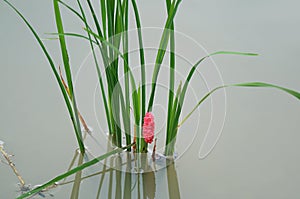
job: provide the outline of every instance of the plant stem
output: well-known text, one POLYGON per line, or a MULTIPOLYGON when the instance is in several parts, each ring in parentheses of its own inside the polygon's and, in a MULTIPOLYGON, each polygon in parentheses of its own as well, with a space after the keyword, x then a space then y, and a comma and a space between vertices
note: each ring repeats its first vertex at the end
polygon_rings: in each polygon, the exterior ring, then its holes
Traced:
POLYGON ((4 147, 0 146, 0 152, 1 152, 3 156, 6 160, 9 166, 10 166, 14 173, 17 177, 22 187, 25 186, 25 182, 22 177, 19 173, 15 166, 15 164, 11 161, 10 156, 10 155, 6 153, 6 151, 2 148, 4 147))
POLYGON ((54 11, 55 13, 55 17, 57 28, 59 35, 60 46, 66 75, 68 84, 69 91, 71 96, 72 106, 74 112, 75 124, 75 132, 79 147, 82 154, 84 154, 85 150, 83 140, 82 142, 82 137, 80 123, 78 115, 78 111, 76 103, 75 94, 73 88, 72 76, 71 69, 69 62, 69 58, 67 50, 66 41, 65 42, 64 32, 61 15, 60 10, 58 3, 58 0, 53 0, 54 11))

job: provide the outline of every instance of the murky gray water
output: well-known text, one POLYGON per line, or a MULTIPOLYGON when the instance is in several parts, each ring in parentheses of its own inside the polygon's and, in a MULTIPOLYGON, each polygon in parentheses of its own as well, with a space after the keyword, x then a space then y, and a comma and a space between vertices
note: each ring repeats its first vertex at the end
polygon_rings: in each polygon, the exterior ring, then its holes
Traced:
MULTIPOLYGON (((299 198, 300 170, 300 155, 299 148, 300 102, 282 92, 270 89, 251 89, 233 88, 226 90, 227 101, 226 121, 219 141, 213 151, 204 159, 199 159, 199 148, 209 127, 212 107, 206 102, 195 115, 180 129, 177 149, 179 157, 171 167, 143 175, 131 174, 130 183, 128 174, 112 170, 106 171, 102 186, 99 192, 100 198, 126 198, 123 193, 131 193, 131 198, 178 198, 205 198, 209 199, 222 198, 299 198), (194 125, 199 121, 198 128, 194 125)), ((12 159, 26 183, 34 185, 43 183, 68 169, 76 148, 76 142, 64 103, 48 64, 32 35, 18 17, 2 1, 0 5, 1 43, 0 51, 1 61, 0 84, 1 97, 0 110, 0 139, 5 142, 5 150, 13 155, 12 159)), ((177 30, 192 37, 209 52, 220 50, 248 51, 260 53, 260 57, 216 56, 214 60, 225 83, 253 81, 263 81, 280 85, 300 91, 299 66, 300 38, 300 14, 298 10, 300 4, 297 0, 279 1, 239 1, 235 0, 209 1, 190 0, 182 3, 176 19, 177 30)), ((54 31, 52 2, 27 1, 14 3, 30 21, 43 37, 48 37, 42 33, 54 31)), ((147 27, 162 27, 165 15, 164 3, 158 0, 139 2, 143 25, 147 27)), ((106 126, 101 130, 97 123, 96 114, 101 119, 101 110, 94 111, 93 97, 85 99, 83 90, 78 86, 79 107, 89 125, 94 128, 95 134, 100 141, 106 126)), ((17 194, 17 178, 8 166, 0 161, 0 198, 6 199, 15 198, 17 194)), ((88 53, 88 46, 76 38, 69 41, 69 49, 74 75, 78 70, 88 53)), ((80 198, 97 198, 101 174, 82 180, 80 191, 80 198)), ((72 188, 72 182, 50 191, 54 198, 69 198, 72 188)), ((53 41, 45 41, 49 50, 57 64, 61 64, 57 43, 53 41)), ((64 17, 67 31, 76 31, 82 24, 73 22, 73 15, 66 13, 64 17)), ((195 48, 183 45, 178 51, 191 55, 190 61, 194 62, 199 57, 195 48)), ((204 80, 199 81, 194 78, 192 87, 196 92, 198 97, 206 93, 206 87, 201 84, 204 80)), ((212 72, 208 61, 201 69, 199 76, 208 81, 212 72)), ((159 126, 164 117, 163 104, 157 103, 156 115, 159 126)), ((85 176, 102 170, 101 164, 84 171, 85 176)), ((105 147, 90 146, 93 152, 101 154, 105 152, 105 147)), ((185 114, 193 107, 189 101, 185 106, 185 114)), ((85 87, 81 84, 84 90, 89 90, 93 95, 95 87, 85 87)), ((163 139, 158 139, 158 146, 163 146, 163 139)), ((164 137, 162 129, 157 136, 164 137)), ((179 73, 187 72, 183 66, 179 73)), ((194 96, 191 91, 191 103, 194 96)), ((154 62, 149 58, 148 63, 154 62)), ((46 197, 51 197, 47 192, 46 197)))

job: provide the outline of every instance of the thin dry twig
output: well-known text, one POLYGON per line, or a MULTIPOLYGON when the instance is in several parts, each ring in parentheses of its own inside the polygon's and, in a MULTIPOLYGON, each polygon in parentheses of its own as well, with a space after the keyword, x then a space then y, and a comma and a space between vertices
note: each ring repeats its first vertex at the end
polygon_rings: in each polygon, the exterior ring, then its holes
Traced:
POLYGON ((153 151, 152 153, 152 157, 153 163, 155 161, 156 151, 156 146, 157 138, 155 138, 154 143, 153 151))
POLYGON ((3 146, 0 146, 0 151, 5 159, 6 159, 8 165, 10 166, 14 173, 17 177, 20 182, 20 183, 22 187, 25 186, 25 182, 22 177, 19 173, 17 169, 16 168, 15 164, 11 161, 10 157, 11 157, 3 148, 3 146))

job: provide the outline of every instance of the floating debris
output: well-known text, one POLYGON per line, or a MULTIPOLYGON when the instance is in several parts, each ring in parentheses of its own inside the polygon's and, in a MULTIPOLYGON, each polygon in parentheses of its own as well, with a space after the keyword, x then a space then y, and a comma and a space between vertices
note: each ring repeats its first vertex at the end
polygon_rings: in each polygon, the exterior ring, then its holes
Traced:
POLYGON ((137 167, 133 167, 135 168, 132 168, 131 173, 136 174, 144 173, 145 171, 142 169, 137 167))
MULTIPOLYGON (((53 188, 57 187, 58 184, 56 182, 54 185, 50 186, 49 187, 42 190, 30 196, 28 199, 37 198, 34 196, 39 196, 43 198, 46 198, 48 194, 50 197, 54 197, 55 196, 51 193, 49 193, 49 190, 53 188)), ((40 186, 42 185, 38 185, 32 186, 30 184, 28 185, 23 185, 19 183, 18 182, 19 188, 18 193, 19 191, 21 195, 26 193, 40 186)))
MULTIPOLYGON (((51 189, 55 188, 60 184, 56 182, 57 183, 51 184, 53 185, 48 186, 45 188, 41 190, 41 192, 45 192, 50 190, 51 189)), ((42 186, 44 184, 36 184, 38 185, 34 185, 33 188, 34 189, 42 186)))
POLYGON ((154 145, 152 153, 152 161, 154 162, 156 159, 156 146, 157 138, 155 138, 154 143, 154 145))
MULTIPOLYGON (((46 198, 46 195, 48 195, 52 197, 54 197, 54 196, 51 192, 50 194, 50 190, 56 188, 58 185, 58 183, 54 183, 54 184, 47 187, 43 189, 34 195, 39 195, 41 197, 46 198)), ((38 187, 42 186, 42 184, 38 184, 38 185, 33 186, 33 190, 34 189, 38 187)))
POLYGON ((23 194, 31 190, 31 185, 30 184, 26 185, 24 185, 20 183, 18 183, 19 189, 18 191, 22 194, 23 194))
POLYGON ((4 145, 4 141, 0 140, 0 147, 3 147, 4 145))

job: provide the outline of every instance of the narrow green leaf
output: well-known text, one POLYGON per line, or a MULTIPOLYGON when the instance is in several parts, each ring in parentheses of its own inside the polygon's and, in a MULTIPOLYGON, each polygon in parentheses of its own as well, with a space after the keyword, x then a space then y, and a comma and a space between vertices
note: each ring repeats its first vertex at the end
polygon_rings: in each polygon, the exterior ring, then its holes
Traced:
POLYGON ((75 121, 76 126, 75 131, 75 133, 80 150, 83 155, 85 150, 84 144, 82 138, 80 123, 78 115, 78 113, 75 96, 73 88, 72 76, 71 69, 69 62, 69 60, 66 43, 64 35, 61 35, 65 33, 64 32, 62 21, 58 0, 53 0, 54 11, 55 13, 55 17, 58 33, 60 34, 59 37, 60 44, 63 61, 66 75, 70 94, 71 96, 71 100, 73 104, 73 108, 75 121))
POLYGON ((112 155, 119 153, 133 146, 136 143, 133 143, 129 145, 128 146, 116 149, 89 161, 75 168, 56 177, 42 185, 18 197, 17 199, 22 199, 28 197, 41 191, 47 187, 54 184, 54 183, 58 183, 61 180, 80 171, 97 163, 100 161, 109 157, 112 155))
MULTIPOLYGON (((105 109, 106 119, 109 131, 111 134, 112 130, 111 117, 107 101, 107 99, 103 83, 102 76, 97 58, 94 47, 92 42, 91 35, 90 33, 86 33, 88 34, 88 38, 92 51, 96 69, 99 83, 100 84, 100 88, 103 101, 104 109, 105 109)), ((77 0, 77 3, 80 9, 85 27, 86 29, 90 29, 87 21, 85 13, 82 6, 80 2, 80 0, 77 0)), ((103 62, 105 66, 107 62, 107 60, 105 54, 102 50, 100 45, 98 41, 96 41, 97 44, 101 52, 103 58, 103 62)))
POLYGON ((228 85, 228 86, 232 86, 247 87, 265 87, 278 89, 283 91, 295 97, 300 100, 300 93, 296 91, 289 89, 279 86, 267 83, 259 82, 251 82, 249 83, 244 83, 228 85))
POLYGON ((172 23, 173 25, 173 20, 174 18, 180 3, 181 3, 181 0, 174 0, 170 7, 167 20, 165 24, 164 30, 160 41, 159 47, 156 58, 154 69, 152 77, 152 85, 150 97, 148 104, 148 112, 151 112, 154 100, 155 95, 156 85, 157 80, 161 65, 164 58, 165 53, 167 46, 170 34, 169 33, 172 23))
POLYGON ((96 28, 98 32, 99 36, 103 37, 102 31, 100 27, 99 22, 96 15, 92 4, 90 0, 87 0, 88 5, 92 15, 96 28))
POLYGON ((64 36, 64 31, 62 23, 62 17, 61 19, 60 9, 58 4, 58 0, 53 0, 54 9, 55 13, 55 17, 57 28, 59 35, 59 39, 61 48, 61 52, 63 60, 65 71, 67 79, 68 85, 70 91, 70 95, 73 96, 73 87, 71 69, 69 63, 69 59, 67 50, 66 43, 64 36))
POLYGON ((101 10, 102 26, 103 34, 104 38, 107 38, 106 33, 106 31, 107 27, 106 29, 107 24, 106 17, 106 5, 105 0, 100 0, 101 10))
MULTIPOLYGON (((106 0, 106 4, 107 12, 106 10, 107 18, 107 27, 109 43, 114 44, 114 40, 113 42, 114 36, 114 5, 114 1, 108 0, 106 0)), ((110 47, 109 52, 109 57, 112 58, 114 57, 114 53, 112 49, 110 47)), ((100 37, 102 36, 100 35, 99 35, 100 37)))
POLYGON ((230 51, 218 51, 202 58, 197 62, 194 65, 191 69, 188 75, 188 76, 185 81, 180 98, 179 102, 180 106, 177 110, 176 117, 177 121, 179 118, 181 113, 182 107, 184 103, 185 95, 190 81, 193 75, 200 63, 201 63, 207 58, 216 55, 234 55, 251 56, 257 56, 257 54, 253 53, 236 52, 230 51))
POLYGON ((214 53, 213 53, 208 56, 218 55, 222 55, 220 54, 224 55, 226 54, 229 55, 238 55, 253 56, 257 56, 260 54, 243 52, 227 51, 219 51, 214 53))
MULTIPOLYGON (((193 75, 200 63, 201 63, 207 58, 211 56, 223 54, 241 55, 248 56, 255 56, 258 54, 250 53, 237 52, 225 51, 218 51, 202 58, 192 67, 186 79, 180 95, 178 105, 176 109, 171 111, 175 111, 175 116, 172 116, 172 121, 173 119, 172 125, 170 121, 170 132, 167 132, 167 134, 170 134, 167 141, 173 141, 171 147, 169 142, 167 145, 166 152, 167 155, 173 155, 174 148, 177 131, 178 126, 180 125, 184 122, 182 122, 178 125, 178 123, 181 112, 184 102, 186 92, 190 81, 193 75)), ((202 100, 199 104, 200 104, 212 93, 208 93, 202 100)), ((185 121, 196 109, 196 108, 192 110, 192 112, 183 120, 185 121)), ((214 92, 214 91, 215 90, 211 91, 214 92)))
MULTIPOLYGON (((143 43, 142 30, 140 17, 138 8, 136 2, 136 0, 131 0, 134 12, 135 20, 137 29, 139 46, 140 65, 141 69, 141 79, 142 83, 141 88, 141 115, 140 126, 143 122, 143 120, 146 110, 146 78, 145 63, 145 59, 143 43)), ((142 137, 138 137, 137 139, 140 139, 140 146, 137 147, 140 149, 144 148, 146 149, 147 148, 147 144, 142 137)))
POLYGON ((84 21, 84 18, 74 9, 64 2, 60 0, 58 0, 59 2, 60 3, 68 9, 83 21, 84 21))
POLYGON ((64 87, 57 70, 51 57, 47 50, 42 41, 35 30, 34 29, 22 14, 10 3, 6 0, 3 1, 8 4, 18 15, 24 22, 30 30, 34 36, 41 48, 46 57, 53 72, 57 82, 59 85, 61 91, 68 110, 73 126, 75 133, 77 128, 75 121, 74 116, 74 115, 71 104, 69 100, 68 95, 64 87))
MULTIPOLYGON (((180 83, 177 90, 174 101, 172 104, 169 118, 168 118, 170 122, 167 130, 166 137, 166 146, 167 146, 171 143, 170 142, 174 141, 174 139, 176 136, 177 130, 178 120, 176 120, 176 115, 177 109, 178 109, 180 105, 178 102, 179 102, 179 98, 182 91, 182 82, 180 82, 180 83)), ((171 154, 168 152, 169 148, 169 147, 166 147, 165 150, 165 154, 167 155, 171 154)))
MULTIPOLYGON (((59 35, 57 36, 61 35, 75 37, 82 38, 88 40, 90 40, 90 38, 80 34, 74 33, 66 33, 66 32, 62 34, 58 33, 46 33, 44 34, 51 35, 59 35)), ((91 42, 95 44, 97 44, 97 42, 91 39, 91 42)))
MULTIPOLYGON (((170 32, 170 58, 169 81, 169 89, 168 104, 167 121, 167 125, 166 130, 167 128, 166 137, 166 145, 167 147, 170 141, 169 137, 173 137, 172 136, 168 134, 172 134, 174 130, 170 130, 170 124, 173 119, 173 116, 176 110, 173 110, 172 107, 174 99, 174 94, 175 74, 175 40, 174 27, 174 23, 173 20, 171 25, 170 32)), ((167 13, 170 14, 171 0, 166 0, 167 13)), ((165 154, 168 154, 168 151, 166 151, 165 154)), ((181 81, 180 83, 180 88, 181 86, 181 81)), ((167 148, 164 150, 168 150, 167 148)))
MULTIPOLYGON (((123 53, 120 52, 118 48, 117 48, 112 44, 109 42, 103 39, 105 38, 101 37, 90 30, 86 29, 85 30, 90 33, 97 38, 102 42, 104 43, 116 53, 124 60, 126 60, 126 58, 125 58, 123 53)), ((133 77, 132 71, 131 71, 129 66, 127 65, 129 64, 125 62, 125 63, 127 66, 125 66, 129 69, 128 73, 129 72, 131 84, 132 86, 132 90, 135 91, 136 89, 134 75, 133 77)))
POLYGON ((278 89, 287 93, 300 100, 300 93, 296 91, 286 88, 272 84, 261 82, 246 82, 248 83, 244 83, 225 85, 217 87, 206 94, 197 104, 188 115, 184 117, 184 119, 180 122, 179 126, 181 126, 204 101, 212 94, 216 91, 223 88, 230 87, 248 87, 267 88, 271 88, 278 89))
MULTIPOLYGON (((116 18, 117 16, 117 22, 115 23, 117 27, 116 30, 116 34, 120 34, 118 35, 120 39, 122 39, 122 43, 124 55, 123 64, 124 77, 125 91, 125 98, 124 111, 122 111, 123 120, 124 126, 125 131, 126 141, 127 144, 131 143, 130 126, 130 98, 129 81, 128 66, 129 62, 128 51, 128 15, 128 10, 127 1, 129 0, 123 0, 123 6, 120 0, 118 0, 116 18)), ((121 103, 123 103, 124 99, 123 95, 122 93, 121 99, 121 103)), ((117 42, 121 42, 118 38, 117 42)), ((117 45, 119 49, 119 43, 117 43, 117 45)))
POLYGON ((145 88, 146 80, 145 63, 145 59, 143 43, 143 39, 141 30, 141 22, 137 5, 135 0, 131 0, 134 11, 136 24, 138 34, 139 48, 140 59, 141 73, 141 88, 142 102, 141 106, 142 110, 142 117, 144 117, 146 110, 146 86, 145 88))

